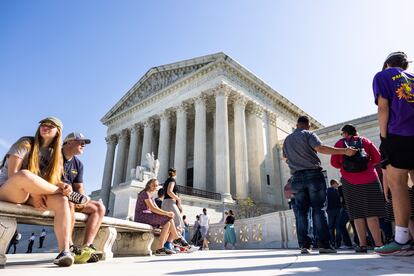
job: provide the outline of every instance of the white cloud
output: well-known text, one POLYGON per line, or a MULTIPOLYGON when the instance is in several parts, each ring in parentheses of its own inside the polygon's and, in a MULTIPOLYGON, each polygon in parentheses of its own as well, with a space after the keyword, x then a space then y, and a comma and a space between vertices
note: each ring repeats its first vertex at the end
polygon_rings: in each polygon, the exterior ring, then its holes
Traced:
POLYGON ((5 140, 1 138, 0 139, 0 148, 3 148, 7 150, 10 148, 11 144, 5 140))

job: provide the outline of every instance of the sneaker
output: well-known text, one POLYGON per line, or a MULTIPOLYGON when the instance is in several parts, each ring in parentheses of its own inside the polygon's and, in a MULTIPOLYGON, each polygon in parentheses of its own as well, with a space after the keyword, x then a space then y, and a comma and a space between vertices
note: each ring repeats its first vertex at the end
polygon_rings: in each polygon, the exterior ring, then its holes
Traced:
POLYGON ((173 243, 178 244, 178 245, 186 247, 189 246, 188 242, 184 239, 182 238, 183 237, 179 238, 173 241, 173 243))
POLYGON ((300 253, 303 254, 310 254, 310 249, 305 247, 301 247, 303 248, 300 248, 300 253))
POLYGON ((339 249, 344 250, 349 250, 354 248, 351 246, 343 245, 339 247, 339 249))
POLYGON ((68 200, 73 203, 76 204, 83 204, 87 203, 90 199, 88 196, 75 192, 73 192, 68 195, 68 200))
POLYGON ((200 247, 192 245, 190 245, 186 252, 188 253, 192 253, 196 251, 200 250, 200 247))
POLYGON ((320 247, 319 250, 319 254, 332 254, 337 253, 337 250, 330 246, 326 248, 320 247))
POLYGON ((90 244, 90 245, 86 247, 92 252, 90 257, 88 261, 86 262, 91 263, 93 263, 97 262, 103 258, 103 252, 101 251, 96 250, 96 248, 92 245, 94 244, 90 244))
POLYGON ((71 266, 74 262, 74 257, 70 254, 72 253, 63 251, 58 254, 58 256, 54 259, 53 263, 57 265, 62 267, 66 267, 71 266))
POLYGON ((74 263, 77 264, 84 264, 88 262, 88 261, 91 257, 92 253, 93 253, 91 249, 87 247, 80 248, 79 246, 72 245, 71 248, 72 253, 73 251, 74 257, 74 263))
POLYGON ((410 256, 414 255, 414 249, 412 245, 411 246, 411 241, 406 242, 408 243, 402 244, 398 243, 395 241, 391 241, 393 242, 387 244, 380 247, 377 247, 373 250, 378 254, 384 256, 392 255, 399 256, 410 256))

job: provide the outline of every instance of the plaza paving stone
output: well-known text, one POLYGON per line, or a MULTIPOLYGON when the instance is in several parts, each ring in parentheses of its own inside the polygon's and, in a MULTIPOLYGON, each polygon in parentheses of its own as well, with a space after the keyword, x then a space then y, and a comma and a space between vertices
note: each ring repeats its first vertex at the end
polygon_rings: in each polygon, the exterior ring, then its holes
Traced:
POLYGON ((238 250, 226 251, 220 250, 200 251, 190 254, 178 254, 171 256, 131 257, 116 258, 93 264, 74 265, 67 268, 60 268, 50 263, 56 254, 45 253, 41 254, 24 254, 8 255, 8 265, 0 271, 1 276, 38 276, 58 275, 56 276, 106 275, 121 276, 132 275, 136 276, 143 275, 252 275, 336 275, 414 275, 414 257, 382 257, 375 254, 356 254, 351 251, 342 251, 334 255, 320 255, 314 251, 309 255, 300 255, 297 250, 261 250, 238 250))

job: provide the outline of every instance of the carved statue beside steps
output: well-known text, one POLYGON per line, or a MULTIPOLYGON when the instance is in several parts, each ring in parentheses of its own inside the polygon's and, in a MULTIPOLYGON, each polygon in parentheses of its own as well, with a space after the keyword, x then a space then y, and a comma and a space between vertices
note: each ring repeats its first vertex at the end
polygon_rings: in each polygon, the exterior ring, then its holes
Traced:
POLYGON ((142 166, 137 166, 136 169, 132 169, 131 172, 131 178, 134 179, 144 182, 152 178, 157 178, 160 164, 158 159, 155 159, 154 153, 152 152, 150 153, 146 153, 146 156, 145 154, 146 159, 142 166))

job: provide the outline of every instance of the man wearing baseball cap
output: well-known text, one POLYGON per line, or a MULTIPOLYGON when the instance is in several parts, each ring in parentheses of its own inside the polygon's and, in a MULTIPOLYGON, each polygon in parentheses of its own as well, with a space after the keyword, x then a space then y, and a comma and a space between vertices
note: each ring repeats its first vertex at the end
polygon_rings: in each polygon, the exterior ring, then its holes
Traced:
MULTIPOLYGON (((102 219, 105 214, 105 206, 100 202, 91 200, 85 204, 71 204, 71 210, 84 213, 89 215, 86 224, 85 235, 82 247, 72 245, 72 250, 75 254, 75 263, 97 262, 99 259, 99 254, 94 247, 93 244, 94 239, 101 225, 102 219)), ((72 132, 67 135, 63 142, 62 153, 64 160, 64 182, 68 184, 72 185, 73 190, 81 194, 85 194, 83 182, 83 163, 75 156, 82 154, 86 145, 91 143, 91 140, 86 138, 82 133, 76 132, 72 132)), ((72 229, 73 229, 75 221, 73 214, 72 221, 72 229)))
POLYGON ((382 161, 382 165, 385 169, 387 182, 392 194, 393 200, 392 199, 395 219, 395 240, 381 247, 375 248, 375 252, 381 255, 414 255, 414 248, 411 243, 413 238, 410 236, 408 227, 410 218, 410 210, 411 204, 407 184, 409 172, 414 169, 414 74, 407 72, 409 62, 407 56, 404 52, 392 52, 385 60, 382 70, 376 74, 373 80, 373 90, 376 104, 378 105, 378 117, 380 132, 381 144, 380 148, 382 161))

